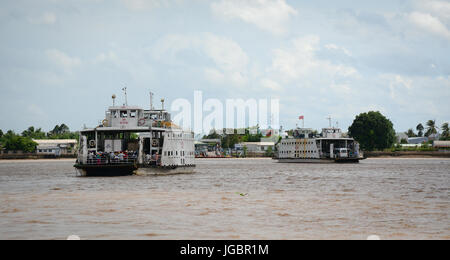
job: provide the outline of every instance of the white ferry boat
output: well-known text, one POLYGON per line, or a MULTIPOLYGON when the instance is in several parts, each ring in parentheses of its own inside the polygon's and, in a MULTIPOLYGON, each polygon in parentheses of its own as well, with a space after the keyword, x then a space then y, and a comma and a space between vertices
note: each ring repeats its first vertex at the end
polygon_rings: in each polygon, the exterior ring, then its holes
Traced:
POLYGON ((287 137, 281 140, 277 145, 277 156, 278 162, 285 163, 341 163, 356 163, 363 159, 364 159, 359 147, 359 143, 352 138, 344 137, 341 129, 333 127, 322 129, 322 134, 316 134, 312 129, 306 128, 298 128, 293 131, 293 135, 287 137))
POLYGON ((80 142, 77 161, 74 166, 82 176, 111 176, 136 174, 140 175, 192 173, 195 167, 195 161, 194 134, 183 130, 172 123, 170 113, 164 109, 164 100, 162 100, 162 108, 158 110, 151 105, 149 110, 145 110, 137 106, 130 106, 126 104, 122 106, 112 106, 108 108, 104 119, 100 125, 94 128, 80 131, 80 142))

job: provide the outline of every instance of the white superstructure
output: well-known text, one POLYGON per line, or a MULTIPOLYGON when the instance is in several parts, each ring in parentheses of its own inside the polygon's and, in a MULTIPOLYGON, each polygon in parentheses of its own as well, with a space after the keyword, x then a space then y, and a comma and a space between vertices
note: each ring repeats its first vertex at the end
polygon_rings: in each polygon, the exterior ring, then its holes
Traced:
POLYGON ((128 175, 131 168, 133 173, 142 174, 179 173, 192 172, 195 162, 194 134, 189 131, 184 131, 172 123, 169 112, 163 109, 155 109, 145 110, 137 106, 110 106, 105 114, 105 118, 99 126, 91 129, 85 129, 80 132, 80 146, 76 168, 82 170, 84 175, 89 175, 88 170, 92 170, 92 175, 102 171, 102 175, 109 175, 108 171, 112 172, 122 167, 124 172, 128 175), (130 167, 123 166, 128 164, 130 167))
POLYGON ((277 159, 281 162, 357 162, 363 158, 359 149, 359 144, 352 138, 344 137, 340 129, 338 128, 331 127, 322 129, 322 134, 315 133, 312 129, 304 128, 298 128, 294 130, 291 135, 281 140, 277 145, 277 159))

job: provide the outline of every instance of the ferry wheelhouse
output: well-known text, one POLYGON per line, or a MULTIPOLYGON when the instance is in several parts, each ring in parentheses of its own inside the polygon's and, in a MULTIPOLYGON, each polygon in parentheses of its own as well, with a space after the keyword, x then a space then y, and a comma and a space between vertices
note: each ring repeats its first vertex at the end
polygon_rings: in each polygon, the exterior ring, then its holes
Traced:
POLYGON ((312 129, 306 128, 298 128, 294 130, 292 135, 281 140, 277 145, 277 158, 279 162, 294 163, 315 163, 313 162, 326 163, 340 162, 347 163, 356 163, 363 159, 363 155, 360 150, 359 145, 353 138, 345 137, 339 128, 331 127, 329 128, 323 128, 321 134, 315 133, 312 129))
POLYGON ((164 109, 164 100, 162 100, 162 109, 155 109, 145 110, 137 106, 115 106, 109 107, 101 124, 97 127, 80 131, 80 143, 77 161, 74 167, 84 176, 109 176, 139 174, 159 174, 190 173, 194 171, 195 163, 194 133, 182 130, 172 123, 170 113, 164 109))

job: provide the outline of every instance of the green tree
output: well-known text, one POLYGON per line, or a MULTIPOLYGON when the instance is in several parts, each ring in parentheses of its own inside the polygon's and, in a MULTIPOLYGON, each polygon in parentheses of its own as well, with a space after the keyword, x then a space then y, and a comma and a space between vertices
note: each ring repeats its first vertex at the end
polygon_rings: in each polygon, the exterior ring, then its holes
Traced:
POLYGON ((16 134, 12 131, 10 130, 2 137, 3 141, 4 148, 7 150, 20 150, 26 152, 34 152, 36 148, 37 144, 29 137, 24 137, 16 134))
POLYGON ((406 132, 404 133, 409 137, 416 137, 417 136, 412 128, 410 129, 406 132))
POLYGON ((361 114, 357 116, 348 130, 350 136, 354 138, 360 143, 362 149, 367 151, 378 150, 382 150, 387 148, 391 148, 394 143, 396 138, 395 133, 392 122, 384 116, 379 112, 370 111, 370 112, 361 114))
POLYGON ((435 120, 428 120, 426 124, 427 126, 425 134, 426 137, 428 137, 432 135, 434 135, 438 133, 438 127, 437 129, 435 120))
POLYGON ((424 129, 423 125, 420 123, 416 126, 416 131, 417 129, 418 133, 417 135, 420 137, 423 137, 423 133, 424 129))
POLYGON ((450 123, 444 123, 441 127, 442 133, 441 138, 442 140, 446 140, 450 139, 449 124, 450 123))
POLYGON ((24 137, 28 137, 34 139, 45 139, 46 137, 46 133, 41 130, 43 129, 40 128, 36 129, 32 126, 30 126, 27 130, 23 131, 21 135, 24 137))
POLYGON ((54 135, 58 135, 65 134, 70 132, 70 130, 68 126, 64 124, 60 124, 62 125, 57 125, 47 134, 50 136, 54 135))
POLYGON ((0 128, 0 140, 2 138, 4 134, 2 130, 0 128))
POLYGON ((70 131, 69 127, 64 124, 60 124, 62 125, 56 125, 51 131, 47 133, 47 138, 52 139, 78 139, 79 135, 79 133, 77 132, 70 132, 70 131))
POLYGON ((273 157, 274 154, 273 149, 271 146, 269 146, 265 154, 267 157, 273 157))

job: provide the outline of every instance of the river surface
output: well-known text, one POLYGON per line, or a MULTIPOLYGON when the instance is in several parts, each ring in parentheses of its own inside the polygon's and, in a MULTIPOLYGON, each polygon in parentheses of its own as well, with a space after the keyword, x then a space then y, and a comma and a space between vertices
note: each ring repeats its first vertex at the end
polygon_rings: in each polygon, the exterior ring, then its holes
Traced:
POLYGON ((365 239, 370 235, 376 235, 383 239, 450 239, 450 159, 369 159, 357 164, 340 165, 332 164, 279 164, 269 159, 197 159, 196 174, 165 176, 138 176, 99 178, 77 177, 70 160, 54 161, 0 161, 0 239, 65 239, 70 235, 77 235, 84 239, 365 239))

